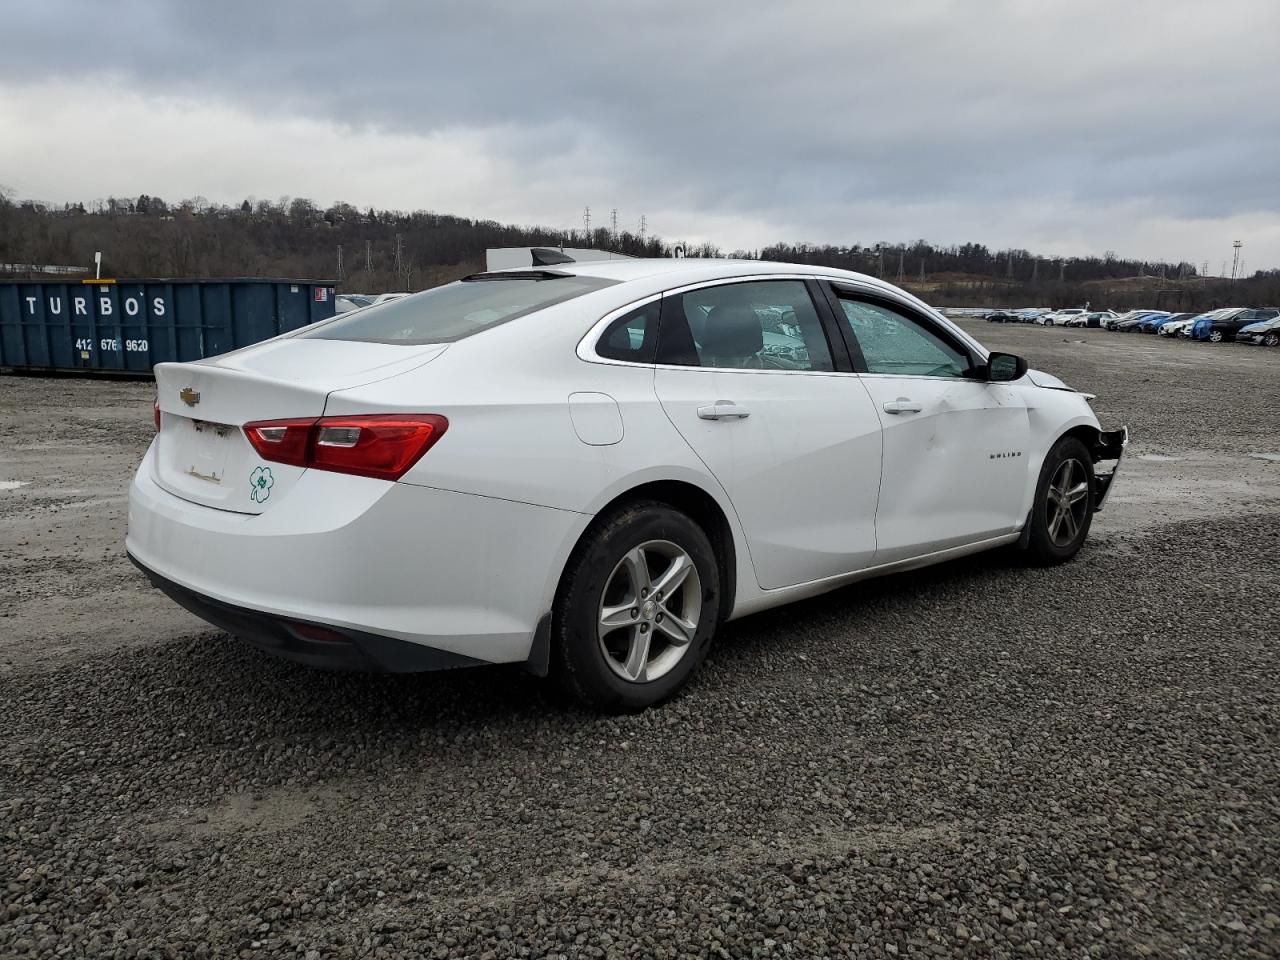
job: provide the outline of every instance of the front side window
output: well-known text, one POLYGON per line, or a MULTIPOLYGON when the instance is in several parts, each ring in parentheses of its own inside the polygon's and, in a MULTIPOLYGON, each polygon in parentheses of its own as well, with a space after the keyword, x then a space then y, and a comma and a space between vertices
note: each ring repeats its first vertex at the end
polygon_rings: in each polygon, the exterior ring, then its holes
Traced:
POLYGON ((967 355, 916 319, 877 302, 855 298, 837 291, 844 319, 862 352, 868 373, 916 376, 963 377, 970 364, 967 355))
POLYGON ((611 285, 617 281, 569 274, 530 271, 526 274, 501 274, 481 275, 369 307, 307 329, 297 336, 310 338, 412 345, 454 342, 497 325, 611 285))
POLYGON ((663 297, 658 363, 728 369, 831 371, 834 365, 818 314, 803 280, 767 280, 717 285, 663 297))

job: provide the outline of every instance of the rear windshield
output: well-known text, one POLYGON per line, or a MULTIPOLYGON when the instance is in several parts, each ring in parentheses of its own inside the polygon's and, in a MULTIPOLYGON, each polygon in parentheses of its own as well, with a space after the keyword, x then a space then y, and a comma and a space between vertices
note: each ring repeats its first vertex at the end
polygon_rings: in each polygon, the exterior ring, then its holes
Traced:
POLYGON ((545 273, 540 275, 488 276, 460 281, 347 314, 300 333, 301 337, 338 340, 403 344, 447 343, 459 340, 494 326, 611 285, 618 281, 574 275, 545 273))

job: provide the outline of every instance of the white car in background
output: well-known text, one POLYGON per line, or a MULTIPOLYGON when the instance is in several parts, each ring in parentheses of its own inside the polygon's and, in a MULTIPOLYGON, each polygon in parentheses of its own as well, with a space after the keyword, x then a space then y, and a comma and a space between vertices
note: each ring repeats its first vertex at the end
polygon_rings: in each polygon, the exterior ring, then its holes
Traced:
POLYGON ((1071 320, 1087 314, 1086 310, 1082 308, 1070 308, 1056 311, 1036 317, 1033 322, 1039 324, 1050 326, 1067 324, 1071 320))
POLYGON ((408 296, 408 293, 386 293, 378 295, 364 294, 351 294, 345 293, 336 295, 335 302, 335 313, 342 313, 388 302, 408 296))
POLYGON ((319 323, 219 357, 156 366, 158 431, 130 487, 127 551, 155 585, 202 618, 271 652, 315 665, 402 672, 487 663, 521 663, 537 674, 552 673, 581 700, 602 710, 637 710, 670 696, 687 682, 722 622, 877 576, 1017 543, 1033 563, 1061 563, 1076 555, 1111 488, 1115 470, 1094 472, 1096 462, 1119 462, 1128 433, 1102 430, 1085 396, 1013 355, 989 352, 964 331, 908 293, 870 277, 823 267, 692 259, 599 261, 487 273, 319 323))
POLYGON ((335 313, 345 313, 372 305, 375 298, 369 294, 336 294, 335 301, 335 313))

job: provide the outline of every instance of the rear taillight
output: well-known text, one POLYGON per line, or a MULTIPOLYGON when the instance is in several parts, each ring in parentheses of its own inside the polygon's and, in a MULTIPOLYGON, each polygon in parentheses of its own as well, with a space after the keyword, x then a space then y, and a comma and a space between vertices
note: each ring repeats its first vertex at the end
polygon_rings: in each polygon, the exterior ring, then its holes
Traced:
POLYGON ((161 428, 161 411, 157 397, 153 403, 153 413, 154 425, 156 432, 159 432, 161 428))
POLYGON ((449 422, 443 416, 428 414, 375 414, 367 415, 261 421, 246 424, 243 429, 253 448, 266 460, 310 468, 397 481, 446 431, 449 422))
POLYGON ((308 451, 311 441, 311 433, 318 421, 317 417, 254 422, 246 424, 243 429, 248 439, 260 456, 267 460, 303 467, 308 466, 308 451))

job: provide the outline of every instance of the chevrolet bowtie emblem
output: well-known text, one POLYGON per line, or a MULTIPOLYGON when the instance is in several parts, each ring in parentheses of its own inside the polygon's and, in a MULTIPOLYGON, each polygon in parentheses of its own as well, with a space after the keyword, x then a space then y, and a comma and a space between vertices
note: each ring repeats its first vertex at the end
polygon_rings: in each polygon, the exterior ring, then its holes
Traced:
POLYGON ((189 386, 180 391, 179 396, 182 401, 189 406, 194 406, 200 402, 201 393, 192 390, 189 386))

